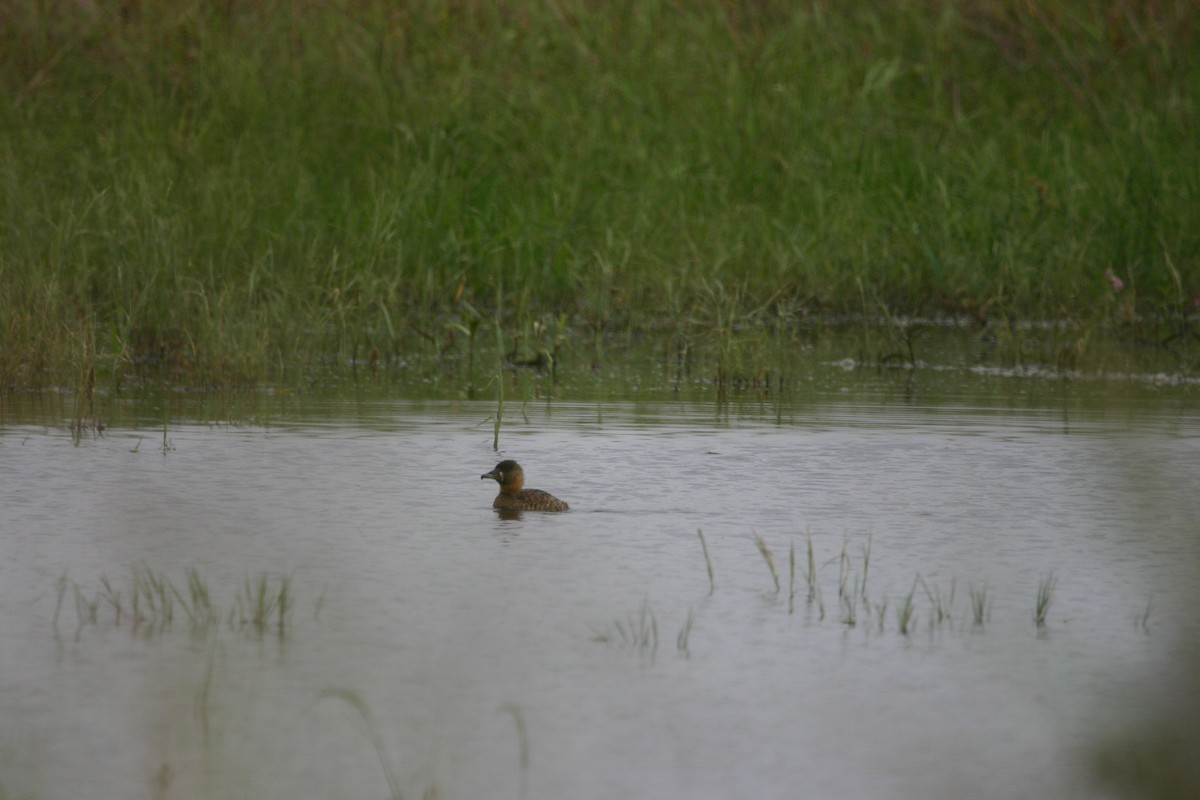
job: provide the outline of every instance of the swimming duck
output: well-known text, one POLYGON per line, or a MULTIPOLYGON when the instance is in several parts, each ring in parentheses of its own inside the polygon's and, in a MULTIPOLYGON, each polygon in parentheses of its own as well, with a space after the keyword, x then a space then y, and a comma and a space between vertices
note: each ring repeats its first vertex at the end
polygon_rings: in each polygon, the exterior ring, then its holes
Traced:
POLYGON ((496 465, 492 471, 481 476, 481 479, 492 479, 498 482, 500 490, 491 507, 503 511, 535 511, 558 512, 566 511, 570 508, 567 503, 544 491, 533 489, 523 489, 525 477, 521 466, 514 460, 505 460, 496 465))

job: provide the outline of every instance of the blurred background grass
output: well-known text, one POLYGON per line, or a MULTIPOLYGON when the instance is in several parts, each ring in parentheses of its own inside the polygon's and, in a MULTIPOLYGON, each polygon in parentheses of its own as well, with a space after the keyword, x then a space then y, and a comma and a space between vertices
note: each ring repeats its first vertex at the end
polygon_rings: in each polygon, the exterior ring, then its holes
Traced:
POLYGON ((1005 320, 1050 318, 1094 326, 1188 317, 1200 308, 1200 64, 1200 8, 1196 2, 1127 0, 807 2, 634 0, 535 4, 440 0, 48 1, 0 6, 0 226, 0 388, 80 385, 137 372, 195 384, 275 380, 292 364, 473 334, 483 320, 517 328, 537 319, 592 332, 731 326, 748 319, 790 320, 802 315, 946 314, 1005 320))

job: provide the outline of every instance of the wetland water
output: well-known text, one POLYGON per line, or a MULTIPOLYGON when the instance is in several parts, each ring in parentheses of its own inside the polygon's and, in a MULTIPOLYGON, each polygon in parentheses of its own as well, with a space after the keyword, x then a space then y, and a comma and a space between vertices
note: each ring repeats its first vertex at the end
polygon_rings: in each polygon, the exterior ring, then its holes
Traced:
POLYGON ((0 797, 419 797, 432 788, 440 798, 1112 797, 1092 779, 1097 749, 1190 681, 1197 633, 1200 418, 1186 389, 1157 399, 1099 405, 1076 402, 1089 389, 1049 383, 1038 389, 1048 401, 973 400, 968 387, 953 400, 926 404, 834 392, 799 407, 678 402, 532 404, 505 417, 500 457, 492 450, 491 403, 340 400, 251 426, 169 424, 135 421, 75 442, 64 428, 10 417, 0 436, 0 797), (171 625, 130 624, 131 571, 138 565, 168 576, 185 597, 188 568, 202 576, 225 621, 247 577, 289 575, 294 608, 284 633, 227 622, 193 630, 179 612, 171 625), (489 508, 496 484, 478 478, 504 456, 522 461, 530 484, 571 502, 572 512, 501 520, 489 508), (123 597, 123 619, 102 599, 93 623, 68 588, 54 623, 62 575, 91 601, 105 576, 123 597), (1056 578, 1045 627, 1032 622, 1040 582, 1056 578), (820 598, 808 602, 806 534, 812 539, 820 598), (973 625, 970 592, 986 589, 990 610, 984 626, 973 625), (778 594, 754 534, 770 548, 782 587, 778 594), (703 529, 716 579, 711 593, 697 529, 703 529), (911 629, 900 633, 900 609, 914 595, 911 629), (797 558, 794 604, 789 603, 789 547, 797 558), (938 621, 939 595, 950 616, 938 621))

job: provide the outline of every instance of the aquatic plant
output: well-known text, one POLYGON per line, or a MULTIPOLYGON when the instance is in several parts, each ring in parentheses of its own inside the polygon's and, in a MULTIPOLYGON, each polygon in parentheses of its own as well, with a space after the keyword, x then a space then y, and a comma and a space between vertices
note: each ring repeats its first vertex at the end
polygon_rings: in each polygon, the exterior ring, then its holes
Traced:
POLYGON ((876 603, 875 608, 876 620, 879 633, 883 633, 886 620, 886 614, 889 602, 886 596, 883 601, 876 603))
POLYGON ((918 582, 924 591, 931 605, 931 623, 937 625, 952 621, 952 609, 956 586, 956 580, 952 578, 948 597, 943 597, 940 588, 940 584, 935 583, 931 588, 922 576, 918 575, 918 582))
POLYGON ((1040 628, 1045 626, 1047 614, 1053 598, 1053 594, 1058 580, 1052 571, 1042 576, 1039 582, 1035 604, 1034 619, 1036 625, 1040 628))
POLYGON ((710 596, 715 590, 714 569, 705 538, 702 529, 698 529, 697 533, 701 544, 706 565, 707 573, 710 584, 710 596))
POLYGON ((1149 632, 1149 621, 1153 607, 1153 594, 1147 600, 1145 608, 1136 618, 1136 623, 1137 627, 1144 631, 1149 632))
POLYGON ((848 537, 843 537, 842 547, 838 557, 838 565, 839 569, 838 578, 838 597, 839 603, 844 605, 847 599, 847 586, 851 570, 851 561, 848 551, 848 537))
POLYGON ((107 577, 102 574, 100 580, 102 587, 102 596, 113 607, 115 614, 115 624, 119 625, 121 621, 122 609, 121 599, 119 590, 114 590, 107 577))
POLYGON ((793 538, 789 544, 789 582, 788 605, 789 614, 794 612, 795 583, 796 571, 795 543, 793 538))
POLYGON ((398 777, 392 765, 377 725, 366 703, 357 691, 341 688, 330 688, 320 692, 319 699, 331 698, 336 699, 350 706, 361 718, 363 725, 362 733, 369 741, 380 763, 392 800, 404 800, 398 777))
MULTIPOLYGON (((293 609, 290 576, 282 576, 274 587, 267 572, 261 572, 255 580, 247 577, 243 584, 242 591, 237 598, 237 618, 241 625, 251 625, 262 632, 274 618, 277 629, 282 633, 288 623, 293 609)), ((234 613, 231 609, 231 620, 234 613)))
POLYGON ((638 611, 622 619, 617 619, 603 629, 594 634, 593 641, 607 643, 617 643, 624 647, 638 650, 641 655, 653 658, 657 651, 659 640, 656 616, 649 604, 648 599, 644 599, 638 611))
POLYGON ((806 532, 806 559, 807 567, 805 575, 808 590, 807 601, 810 606, 816 601, 819 609, 819 617, 823 620, 825 611, 822 596, 818 579, 814 548, 811 535, 806 532))
POLYGON ((513 717, 518 740, 518 761, 520 773, 520 798, 528 797, 528 775, 530 763, 530 746, 525 715, 520 706, 511 702, 506 702, 501 705, 500 710, 509 714, 513 717))
POLYGON ((913 586, 908 594, 902 599, 901 603, 897 609, 897 618, 898 628, 901 635, 908 636, 912 628, 915 609, 914 599, 920 577, 918 573, 918 579, 914 581, 913 586))
POLYGON ((855 580, 854 591, 846 593, 842 593, 840 597, 840 603, 842 611, 841 622, 848 627, 852 628, 857 625, 858 590, 859 588, 858 583, 859 579, 856 576, 855 580))
POLYGON ((677 636, 677 649, 686 656, 690 656, 689 644, 689 640, 694 621, 694 610, 689 608, 687 615, 683 623, 677 636))
POLYGON ((168 582, 170 589, 187 616, 190 624, 194 627, 200 628, 216 624, 220 619, 220 615, 214 607, 212 601, 206 581, 195 568, 187 568, 185 572, 189 595, 186 599, 174 586, 168 582))
POLYGON ((165 627, 173 624, 174 614, 174 597, 178 595, 170 581, 165 575, 153 572, 146 564, 133 567, 132 576, 132 616, 134 625, 144 622, 165 627), (145 611, 140 607, 143 600, 145 604, 145 611))
POLYGON ((70 582, 65 571, 64 571, 56 581, 56 602, 55 609, 52 620, 52 629, 57 631, 58 622, 64 597, 69 586, 70 582))
MULTIPOLYGON (((195 567, 185 569, 186 593, 181 591, 167 575, 142 564, 131 568, 127 593, 118 587, 105 575, 100 575, 100 589, 91 595, 64 573, 56 580, 56 603, 51 627, 57 631, 63 601, 69 588, 73 590, 79 632, 85 624, 99 624, 101 603, 106 603, 113 610, 113 624, 121 625, 126 613, 135 630, 143 627, 151 631, 164 631, 174 623, 177 608, 181 609, 191 628, 201 630, 212 629, 220 624, 223 616, 213 600, 207 581, 195 567)), ((226 618, 230 626, 236 628, 251 626, 260 633, 272 623, 281 634, 290 624, 295 602, 290 575, 274 580, 264 571, 253 579, 249 577, 245 579, 226 618)))
POLYGON ((869 533, 866 544, 862 546, 862 553, 863 563, 861 579, 861 596, 864 602, 869 606, 867 602, 867 582, 871 558, 871 554, 873 541, 873 535, 869 533))
POLYGON ((74 594, 77 617, 80 622, 80 627, 86 622, 96 623, 97 619, 97 612, 100 600, 98 594, 93 600, 88 600, 86 596, 78 585, 76 585, 74 594))
POLYGON ((974 626, 982 626, 990 616, 990 609, 991 599, 986 581, 983 585, 977 588, 973 584, 968 587, 968 592, 971 604, 974 626))
POLYGON ((780 584, 772 553, 761 536, 753 532, 752 537, 769 570, 774 586, 775 593, 778 594, 780 590, 780 584))

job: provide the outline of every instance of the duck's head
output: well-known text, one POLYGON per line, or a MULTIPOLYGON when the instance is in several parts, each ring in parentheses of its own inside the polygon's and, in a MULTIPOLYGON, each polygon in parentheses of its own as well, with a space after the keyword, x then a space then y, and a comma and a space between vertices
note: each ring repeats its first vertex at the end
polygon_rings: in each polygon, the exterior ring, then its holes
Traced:
POLYGON ((524 474, 522 468, 515 460, 505 460, 496 465, 492 471, 481 476, 481 479, 492 479, 498 482, 501 492, 507 494, 517 494, 523 488, 524 480, 524 474))

